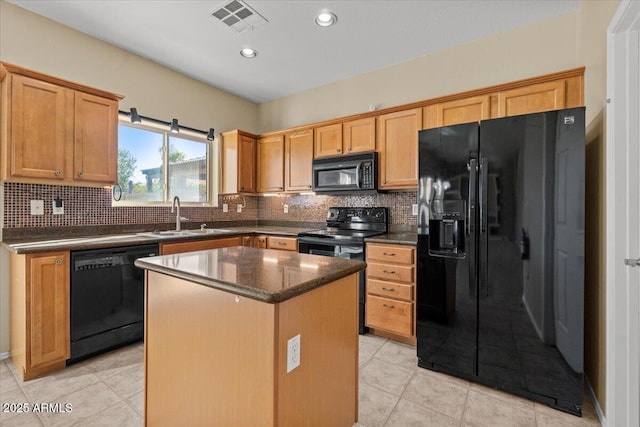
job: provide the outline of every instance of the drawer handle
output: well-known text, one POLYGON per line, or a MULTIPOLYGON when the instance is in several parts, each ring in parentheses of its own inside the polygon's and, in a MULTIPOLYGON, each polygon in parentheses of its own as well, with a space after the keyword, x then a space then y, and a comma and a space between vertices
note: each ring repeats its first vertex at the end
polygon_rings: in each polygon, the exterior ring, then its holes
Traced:
POLYGON ((285 245, 287 244, 284 242, 278 242, 278 245, 282 245, 280 246, 285 245))
POLYGON ((383 273, 388 274, 396 274, 396 272, 392 270, 392 271, 383 270, 383 273))
POLYGON ((385 291, 394 292, 395 290, 395 288, 390 288, 382 287, 382 290, 385 291))
POLYGON ((383 255, 386 256, 394 256, 397 254, 393 253, 389 253, 383 252, 383 255))
POLYGON ((59 258, 55 260, 55 264, 58 265, 62 265, 63 262, 62 259, 59 258))
POLYGON ((393 309, 396 307, 393 305, 388 305, 384 303, 383 302, 383 307, 386 308, 393 309))

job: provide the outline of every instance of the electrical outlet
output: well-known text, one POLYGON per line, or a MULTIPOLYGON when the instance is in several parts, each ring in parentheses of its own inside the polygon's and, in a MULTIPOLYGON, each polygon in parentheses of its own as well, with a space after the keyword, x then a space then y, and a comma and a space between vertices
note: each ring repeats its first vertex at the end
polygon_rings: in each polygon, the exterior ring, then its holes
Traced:
POLYGON ((58 208, 56 205, 56 200, 52 201, 52 205, 53 215, 60 215, 64 214, 64 202, 62 201, 60 201, 60 205, 58 208))
POLYGON ((237 213, 241 213, 242 211, 242 209, 243 205, 241 204, 237 204, 237 213))
POLYGON ((289 212, 289 208, 288 204, 284 204, 284 212, 285 214, 289 212))
POLYGON ((44 215, 44 201, 42 200, 31 200, 30 203, 30 214, 33 215, 44 215))
POLYGON ((299 334, 288 340, 287 345, 287 373, 291 372, 294 369, 300 365, 301 357, 300 338, 300 334, 299 334))
POLYGON ((412 214, 413 216, 417 216, 418 214, 418 204, 412 204, 412 214))
POLYGON ((229 207, 227 203, 224 203, 222 207, 223 207, 223 213, 228 213, 229 209, 229 207))

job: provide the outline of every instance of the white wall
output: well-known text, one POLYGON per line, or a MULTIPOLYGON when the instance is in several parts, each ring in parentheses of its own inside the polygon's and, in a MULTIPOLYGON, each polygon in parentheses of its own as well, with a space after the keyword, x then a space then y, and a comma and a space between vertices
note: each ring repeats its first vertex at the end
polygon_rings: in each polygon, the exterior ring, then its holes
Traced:
POLYGON ((396 65, 306 91, 259 105, 259 128, 262 132, 280 129, 368 111, 368 106, 372 104, 384 108, 432 98, 582 66, 576 58, 576 13, 572 12, 561 16, 508 31, 470 43, 427 55, 396 65))

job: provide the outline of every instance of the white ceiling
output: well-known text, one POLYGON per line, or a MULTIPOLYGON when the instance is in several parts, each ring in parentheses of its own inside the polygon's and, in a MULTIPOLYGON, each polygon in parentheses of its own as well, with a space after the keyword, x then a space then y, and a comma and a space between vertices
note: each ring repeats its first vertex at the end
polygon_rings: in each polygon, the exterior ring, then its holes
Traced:
POLYGON ((238 34, 210 15, 229 1, 211 0, 127 0, 84 0, 8 0, 14 4, 59 22, 221 89, 257 103, 261 103, 384 67, 540 20, 567 13, 577 8, 578 0, 495 1, 491 0, 438 1, 434 0, 394 1, 247 0, 248 4, 269 21, 262 26, 238 34), (314 23, 315 16, 321 9, 329 9, 338 16, 338 24, 323 29, 314 23), (250 46, 260 52, 255 59, 246 59, 239 55, 240 48, 250 46))

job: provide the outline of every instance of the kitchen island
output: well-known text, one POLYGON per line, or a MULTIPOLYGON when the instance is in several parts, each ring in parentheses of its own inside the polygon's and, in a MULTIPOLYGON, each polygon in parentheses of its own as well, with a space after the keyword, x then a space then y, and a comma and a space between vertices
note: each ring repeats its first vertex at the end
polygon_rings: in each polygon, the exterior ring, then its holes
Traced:
POLYGON ((357 421, 358 383, 358 272, 366 267, 364 262, 242 246, 138 259, 135 265, 145 269, 145 424, 154 426, 171 425, 198 426, 350 426, 357 421))

